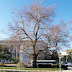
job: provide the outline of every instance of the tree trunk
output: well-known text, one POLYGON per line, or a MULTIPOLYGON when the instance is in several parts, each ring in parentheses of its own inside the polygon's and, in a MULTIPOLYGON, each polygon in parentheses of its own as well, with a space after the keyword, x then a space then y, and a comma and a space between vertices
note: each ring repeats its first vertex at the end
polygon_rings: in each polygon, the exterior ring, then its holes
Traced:
POLYGON ((35 51, 35 45, 33 45, 33 68, 34 68, 38 67, 36 65, 36 61, 37 57, 35 51))
POLYGON ((36 62, 36 60, 37 58, 35 54, 33 57, 33 68, 36 68, 37 67, 36 62))

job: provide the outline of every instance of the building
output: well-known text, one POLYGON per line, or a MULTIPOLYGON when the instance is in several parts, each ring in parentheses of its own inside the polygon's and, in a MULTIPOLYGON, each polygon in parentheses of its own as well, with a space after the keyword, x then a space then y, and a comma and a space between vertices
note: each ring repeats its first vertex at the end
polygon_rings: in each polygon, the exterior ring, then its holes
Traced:
MULTIPOLYGON (((12 58, 16 58, 19 57, 20 62, 29 63, 31 63, 32 57, 31 56, 27 56, 27 53, 26 52, 30 53, 34 52, 32 50, 32 43, 29 41, 28 40, 19 42, 17 41, 13 41, 13 42, 5 40, 6 41, 0 41, 0 44, 3 44, 8 46, 8 48, 12 55, 12 58)), ((36 46, 36 50, 41 49, 45 49, 43 48, 47 47, 47 44, 41 41, 38 41, 36 46)), ((43 58, 43 55, 42 56, 43 58)))

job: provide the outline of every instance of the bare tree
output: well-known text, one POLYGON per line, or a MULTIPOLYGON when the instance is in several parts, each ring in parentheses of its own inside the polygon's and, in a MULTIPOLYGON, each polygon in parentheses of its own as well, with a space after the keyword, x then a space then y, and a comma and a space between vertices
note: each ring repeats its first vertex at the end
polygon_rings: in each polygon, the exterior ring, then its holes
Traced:
POLYGON ((61 48, 61 46, 64 46, 69 47, 69 23, 70 25, 71 21, 69 21, 65 23, 63 19, 62 21, 61 19, 60 24, 56 24, 54 25, 49 28, 47 33, 45 37, 48 39, 49 46, 50 44, 51 46, 55 44, 56 46, 55 45, 56 50, 62 49, 61 48))
POLYGON ((50 48, 55 46, 55 44, 52 46, 50 46, 43 49, 39 48, 41 49, 37 48, 37 45, 38 41, 41 41, 45 43, 47 47, 47 43, 46 44, 43 38, 44 34, 46 34, 46 29, 49 28, 50 23, 52 22, 55 15, 54 9, 55 11, 54 5, 53 7, 49 7, 48 5, 48 7, 44 7, 42 4, 32 3, 32 5, 31 6, 27 6, 23 8, 19 9, 17 9, 14 13, 15 15, 13 21, 15 22, 13 23, 10 22, 10 24, 9 22, 10 28, 13 32, 14 35, 16 36, 20 35, 21 39, 22 41, 22 39, 29 40, 30 40, 30 41, 32 45, 33 50, 32 48, 33 53, 32 51, 33 59, 33 67, 36 67, 36 60, 39 53, 43 51, 47 48, 50 48))

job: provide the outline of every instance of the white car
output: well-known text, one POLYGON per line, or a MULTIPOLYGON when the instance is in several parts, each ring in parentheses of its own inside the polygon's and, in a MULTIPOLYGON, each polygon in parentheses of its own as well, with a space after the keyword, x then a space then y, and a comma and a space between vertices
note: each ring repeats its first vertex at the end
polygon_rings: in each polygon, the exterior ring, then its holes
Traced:
POLYGON ((66 63, 68 64, 63 64, 69 67, 72 67, 72 63, 66 63))
POLYGON ((72 67, 72 63, 68 63, 68 66, 71 67, 72 67))

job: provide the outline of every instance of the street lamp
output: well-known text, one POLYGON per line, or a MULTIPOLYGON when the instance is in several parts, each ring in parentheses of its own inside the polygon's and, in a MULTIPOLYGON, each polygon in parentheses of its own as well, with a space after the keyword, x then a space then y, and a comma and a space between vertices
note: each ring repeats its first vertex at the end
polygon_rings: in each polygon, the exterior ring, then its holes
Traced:
POLYGON ((50 50, 50 60, 52 57, 52 50, 50 50))
POLYGON ((59 72, 61 72, 61 53, 57 54, 59 55, 59 72))

